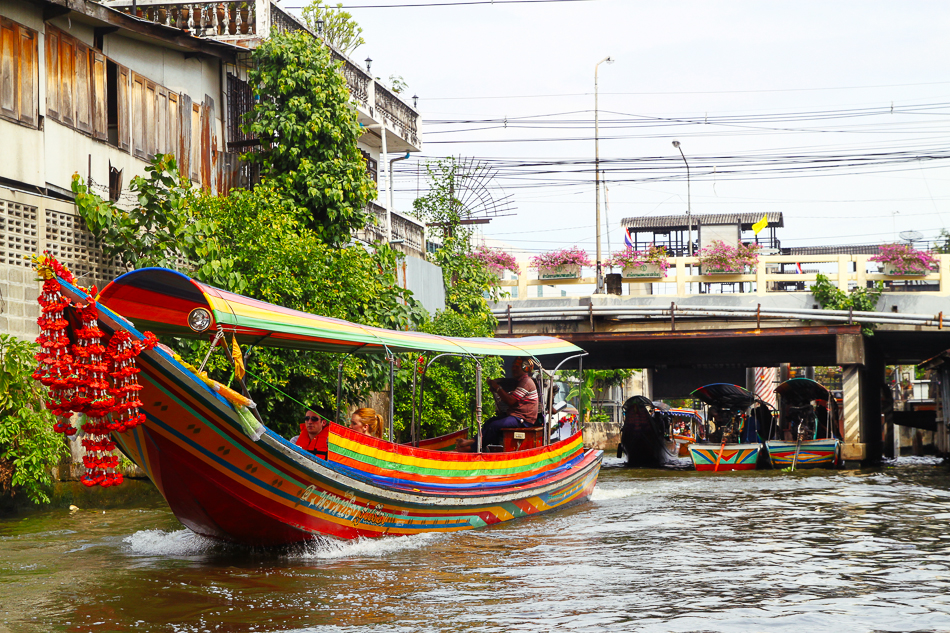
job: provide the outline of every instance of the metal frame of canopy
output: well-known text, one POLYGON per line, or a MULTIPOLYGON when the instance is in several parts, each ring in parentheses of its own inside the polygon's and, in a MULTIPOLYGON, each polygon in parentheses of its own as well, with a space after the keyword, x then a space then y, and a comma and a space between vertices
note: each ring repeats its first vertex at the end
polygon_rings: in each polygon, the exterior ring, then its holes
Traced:
MULTIPOLYGON (((541 336, 512 339, 447 337, 416 332, 389 330, 311 314, 278 306, 203 284, 177 271, 164 268, 144 268, 126 273, 107 285, 96 299, 134 323, 140 329, 146 328, 160 334, 199 339, 212 332, 220 339, 226 330, 240 343, 262 346, 343 353, 339 366, 335 418, 339 424, 343 363, 348 356, 356 354, 382 354, 389 363, 389 404, 388 437, 393 441, 395 354, 402 352, 433 352, 437 354, 426 366, 440 357, 455 356, 471 358, 476 362, 476 423, 481 428, 481 356, 522 357, 533 359, 543 371, 539 356, 565 356, 557 365, 555 372, 568 360, 586 355, 583 350, 562 339, 541 336), (206 313, 201 315, 201 330, 192 326, 194 312, 202 310, 206 313)), ((412 438, 418 442, 415 420, 417 404, 413 393, 412 438)), ((546 427, 545 446, 550 442, 550 430, 546 427)), ((416 375, 413 371, 414 393, 416 375)))

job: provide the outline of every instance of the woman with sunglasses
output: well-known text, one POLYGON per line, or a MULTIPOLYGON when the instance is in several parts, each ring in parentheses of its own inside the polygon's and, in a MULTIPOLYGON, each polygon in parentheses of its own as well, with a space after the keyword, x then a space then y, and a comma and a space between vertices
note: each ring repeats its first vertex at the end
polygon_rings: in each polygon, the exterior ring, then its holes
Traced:
POLYGON ((301 432, 295 441, 297 445, 323 459, 327 459, 328 455, 328 430, 329 426, 325 420, 312 410, 308 410, 305 414, 304 421, 301 425, 301 432))

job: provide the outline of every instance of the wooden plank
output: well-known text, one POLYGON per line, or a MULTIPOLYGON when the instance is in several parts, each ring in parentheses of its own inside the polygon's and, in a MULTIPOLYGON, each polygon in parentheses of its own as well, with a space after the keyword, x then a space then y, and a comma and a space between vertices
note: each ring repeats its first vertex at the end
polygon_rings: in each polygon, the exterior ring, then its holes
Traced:
POLYGON ((19 26, 19 53, 20 57, 18 86, 19 92, 19 122, 36 127, 38 120, 38 108, 37 80, 38 76, 37 33, 25 27, 19 26))
POLYGON ((60 120, 60 97, 61 85, 59 56, 60 38, 59 31, 47 26, 46 35, 46 116, 55 120, 60 120))
POLYGON ((91 79, 89 64, 89 48, 77 41, 75 57, 75 93, 76 127, 81 131, 92 134, 92 102, 91 79))
POLYGON ((146 88, 146 79, 134 72, 131 75, 131 106, 132 154, 147 161, 147 148, 145 114, 146 88))
POLYGON ((75 105, 74 96, 75 74, 75 58, 76 52, 75 39, 61 33, 59 52, 60 76, 60 120, 68 126, 75 127, 75 105))
POLYGON ((130 75, 130 71, 121 65, 117 65, 117 74, 118 78, 117 85, 118 121, 118 146, 120 150, 130 152, 131 125, 130 75))
POLYGON ((92 127, 94 137, 100 140, 108 140, 108 110, 106 92, 106 58, 102 53, 96 50, 90 50, 92 90, 92 127))
POLYGON ((18 68, 17 59, 18 29, 16 24, 9 20, 3 18, 0 22, 0 115, 16 120, 18 116, 17 98, 18 86, 18 68))

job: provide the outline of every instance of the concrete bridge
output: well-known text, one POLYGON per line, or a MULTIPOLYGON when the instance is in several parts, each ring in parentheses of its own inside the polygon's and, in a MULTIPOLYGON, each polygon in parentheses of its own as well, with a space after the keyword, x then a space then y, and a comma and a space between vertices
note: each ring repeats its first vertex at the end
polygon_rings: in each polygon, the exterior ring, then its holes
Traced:
MULTIPOLYGON (((944 327, 944 316, 950 321, 950 256, 942 254, 938 271, 922 277, 898 277, 867 271, 867 255, 802 257, 774 256, 761 258, 757 273, 716 277, 698 274, 696 258, 676 258, 663 280, 622 278, 628 289, 627 295, 584 295, 525 298, 531 286, 552 285, 551 281, 521 279, 504 284, 518 287, 518 299, 504 299, 494 306, 498 336, 553 335, 572 341, 589 352, 584 367, 611 368, 644 368, 648 373, 652 398, 684 397, 694 389, 710 382, 746 383, 747 367, 772 367, 787 363, 798 366, 841 366, 843 370, 845 433, 845 459, 853 464, 880 459, 883 453, 881 418, 886 365, 916 365, 950 348, 950 322, 944 327), (870 280, 888 284, 874 312, 823 311, 809 290, 791 290, 815 283, 817 273, 793 274, 780 272, 782 264, 824 264, 828 277, 842 289, 865 287, 870 280), (873 336, 863 336, 861 327, 873 327, 873 336), (652 294, 674 288, 676 294, 652 294)), ((557 280, 559 289, 589 289, 595 279, 557 280)))

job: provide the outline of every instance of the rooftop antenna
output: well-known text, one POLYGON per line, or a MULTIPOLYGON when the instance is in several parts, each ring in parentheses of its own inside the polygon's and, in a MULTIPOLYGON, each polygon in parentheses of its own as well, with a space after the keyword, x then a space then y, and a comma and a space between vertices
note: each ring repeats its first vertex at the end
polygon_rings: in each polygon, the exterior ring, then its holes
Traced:
POLYGON ((922 240, 923 236, 921 232, 913 230, 909 230, 907 231, 903 231, 899 233, 899 237, 904 240, 912 244, 916 241, 922 240))

